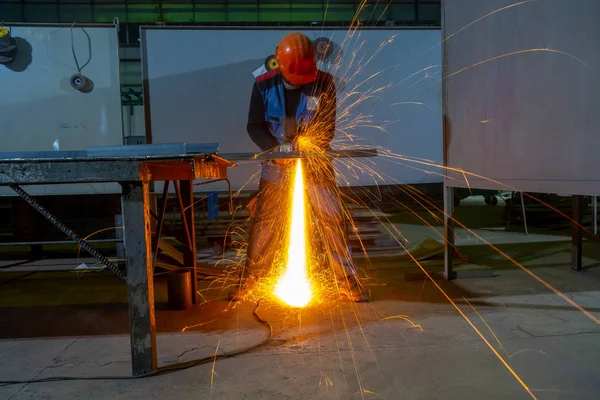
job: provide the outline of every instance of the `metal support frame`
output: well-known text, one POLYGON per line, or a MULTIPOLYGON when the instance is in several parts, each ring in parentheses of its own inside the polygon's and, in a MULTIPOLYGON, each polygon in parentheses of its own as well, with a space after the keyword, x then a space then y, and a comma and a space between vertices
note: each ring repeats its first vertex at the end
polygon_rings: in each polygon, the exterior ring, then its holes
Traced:
POLYGON ((162 232, 168 197, 168 193, 170 181, 165 181, 164 184, 163 191, 161 199, 161 207, 157 216, 155 216, 157 225, 156 226, 155 234, 153 240, 153 259, 155 263, 158 256, 159 244, 160 236, 162 232))
POLYGON ((520 198, 522 211, 524 227, 524 231, 525 235, 528 235, 528 229, 526 215, 525 205, 524 200, 524 196, 523 192, 520 192, 520 198))
POLYGON ((116 245, 116 254, 117 258, 124 261, 125 259, 125 247, 123 237, 124 237, 123 232, 123 219, 122 214, 117 214, 119 215, 115 215, 115 225, 116 229, 115 232, 115 236, 118 241, 116 245))
POLYGON ((189 239, 188 246, 184 254, 184 261, 185 267, 191 269, 192 291, 192 304, 198 304, 197 281, 197 272, 195 228, 194 199, 191 181, 179 181, 180 193, 181 217, 184 222, 182 226, 185 231, 185 236, 189 239))
POLYGON ((182 223, 183 229, 181 233, 182 234, 179 238, 180 242, 186 244, 190 247, 192 242, 190 235, 190 231, 188 226, 188 222, 187 218, 183 218, 185 209, 185 207, 181 193, 181 189, 178 181, 173 182, 175 188, 176 196, 178 200, 180 211, 182 215, 182 223))
POLYGON ((149 205, 148 181, 122 183, 123 193, 122 206, 124 225, 124 235, 126 250, 128 295, 132 366, 134 376, 146 374, 157 369, 156 334, 155 317, 154 294, 149 205))
POLYGON ((454 188, 446 185, 444 189, 444 262, 445 267, 444 274, 444 279, 448 280, 455 279, 456 275, 453 269, 453 259, 455 246, 454 245, 454 223, 453 219, 454 211, 454 188))
POLYGON ((597 215, 598 217, 597 206, 597 196, 593 196, 591 197, 592 205, 592 211, 593 231, 594 235, 598 235, 598 220, 597 215))
POLYGON ((583 196, 575 195, 572 198, 572 243, 571 264, 571 268, 576 271, 582 271, 582 244, 581 211, 583 200, 583 196))
MULTIPOLYGON (((523 192, 517 192, 513 192, 513 199, 515 193, 518 193, 521 205, 521 212, 523 217, 524 229, 524 234, 528 236, 528 229, 526 215, 526 210, 524 200, 524 196, 523 192)), ((511 216, 513 208, 513 202, 511 198, 507 211, 507 222, 504 230, 508 230, 510 225, 511 220, 511 216)))
MULTIPOLYGON (((445 280, 479 278, 489 278, 493 277, 493 272, 488 270, 472 271, 454 271, 453 266, 453 260, 456 257, 464 262, 468 262, 468 257, 459 252, 455 245, 454 201, 454 188, 444 184, 444 270, 443 277, 445 280)), ((435 279, 440 274, 432 273, 431 276, 435 279)), ((415 279, 410 277, 407 279, 415 279)))

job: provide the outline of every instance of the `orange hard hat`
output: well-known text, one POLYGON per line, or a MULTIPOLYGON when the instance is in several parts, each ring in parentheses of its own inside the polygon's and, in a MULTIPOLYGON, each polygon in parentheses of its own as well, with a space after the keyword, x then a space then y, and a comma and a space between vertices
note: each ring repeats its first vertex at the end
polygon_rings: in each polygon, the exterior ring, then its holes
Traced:
POLYGON ((284 78, 288 82, 292 84, 301 85, 313 82, 317 76, 317 69, 315 51, 312 41, 306 36, 300 33, 293 32, 287 35, 281 40, 276 50, 276 55, 279 67, 284 78))

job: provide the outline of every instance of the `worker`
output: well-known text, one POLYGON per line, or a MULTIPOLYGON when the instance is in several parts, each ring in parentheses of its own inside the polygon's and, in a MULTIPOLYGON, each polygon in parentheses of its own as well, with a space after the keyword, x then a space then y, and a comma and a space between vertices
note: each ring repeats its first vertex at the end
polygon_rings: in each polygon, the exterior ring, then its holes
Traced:
MULTIPOLYGON (((321 151, 328 150, 335 133, 336 109, 336 91, 332 76, 317 69, 314 45, 308 37, 299 33, 290 33, 281 40, 275 52, 277 67, 256 76, 250 101, 247 130, 252 141, 264 152, 276 152, 299 144, 299 137, 306 137, 304 142, 321 151)), ((230 295, 232 299, 238 298, 255 284, 265 275, 277 256, 282 257, 281 249, 285 248, 286 218, 291 208, 290 190, 297 161, 288 159, 263 162, 255 213, 248 246, 245 267, 240 284, 232 288, 230 295)), ((330 159, 317 163, 305 162, 305 179, 310 210, 307 215, 315 216, 316 237, 324 244, 325 253, 337 279, 339 292, 354 301, 368 301, 367 293, 360 285, 347 241, 345 220, 339 191, 335 182, 335 172, 330 159)))

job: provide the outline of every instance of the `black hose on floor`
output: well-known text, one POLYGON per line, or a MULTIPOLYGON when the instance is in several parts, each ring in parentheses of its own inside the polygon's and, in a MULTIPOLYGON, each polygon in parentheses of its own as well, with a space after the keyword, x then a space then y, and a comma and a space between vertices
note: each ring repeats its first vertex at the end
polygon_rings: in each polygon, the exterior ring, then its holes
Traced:
POLYGON ((197 359, 162 367, 152 372, 136 376, 101 376, 79 377, 52 377, 27 380, 14 380, 0 381, 0 386, 24 384, 43 383, 62 381, 108 380, 133 380, 151 377, 182 370, 216 361, 225 358, 229 358, 258 349, 271 342, 273 335, 273 329, 270 323, 259 316, 257 312, 260 306, 260 300, 253 311, 253 315, 256 320, 268 328, 269 333, 266 339, 255 345, 237 350, 227 353, 197 359))

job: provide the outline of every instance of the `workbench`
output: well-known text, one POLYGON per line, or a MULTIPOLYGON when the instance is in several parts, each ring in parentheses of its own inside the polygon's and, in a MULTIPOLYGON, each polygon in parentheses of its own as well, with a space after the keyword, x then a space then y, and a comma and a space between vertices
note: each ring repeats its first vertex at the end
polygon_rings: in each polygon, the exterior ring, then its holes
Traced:
MULTIPOLYGON (((191 272, 191 304, 197 304, 197 281, 194 206, 192 181, 203 178, 205 183, 227 180, 227 169, 235 165, 231 160, 242 161, 305 158, 305 154, 296 151, 267 153, 234 153, 218 156, 218 144, 165 143, 161 144, 97 147, 79 151, 33 152, 22 152, 0 153, 0 185, 8 186, 70 238, 105 265, 128 285, 128 300, 133 376, 140 376, 157 370, 156 334, 153 277, 170 182, 172 182, 179 201, 183 230, 180 240, 184 245, 183 266, 191 272), (118 182, 122 188, 123 237, 126 256, 126 274, 116 265, 94 249, 84 240, 39 204, 20 186, 29 185, 100 183, 111 183, 118 182), (149 186, 153 181, 165 181, 158 214, 150 211, 149 186), (151 218, 155 218, 157 222, 153 237, 151 230, 151 218)), ((377 150, 372 148, 331 150, 326 153, 329 158, 377 157, 377 150)))
MULTIPOLYGON (((133 375, 138 376, 157 370, 156 334, 153 279, 154 268, 153 255, 162 223, 162 217, 157 217, 158 223, 153 241, 151 230, 151 214, 149 196, 149 185, 154 181, 165 181, 163 199, 166 204, 169 182, 173 182, 179 199, 183 223, 185 249, 184 254, 185 267, 191 271, 192 303, 197 304, 197 284, 194 209, 192 182, 197 179, 214 180, 227 180, 227 168, 235 165, 229 161, 216 155, 217 145, 194 148, 195 153, 183 151, 178 154, 168 154, 173 148, 147 145, 128 151, 134 146, 121 146, 117 149, 98 149, 72 152, 0 153, 0 185, 9 186, 26 201, 64 233, 99 260, 128 285, 128 299, 132 365, 133 375), (86 183, 104 183, 118 182, 122 188, 123 237, 126 255, 126 272, 100 254, 47 210, 38 204, 21 186, 26 185, 86 183)), ((164 215, 164 206, 159 214, 164 215)))

